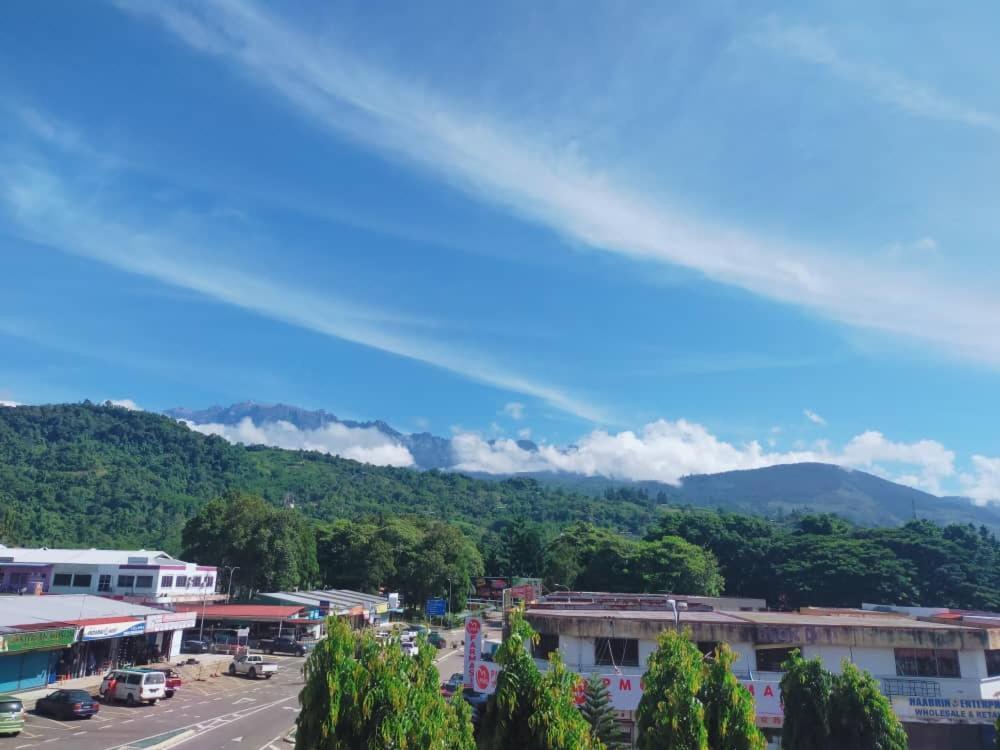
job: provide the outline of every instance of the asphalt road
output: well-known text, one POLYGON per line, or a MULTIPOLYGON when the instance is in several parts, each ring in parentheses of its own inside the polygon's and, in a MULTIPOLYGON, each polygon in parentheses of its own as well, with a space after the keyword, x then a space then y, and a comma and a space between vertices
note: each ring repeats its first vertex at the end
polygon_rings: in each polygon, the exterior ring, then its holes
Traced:
MULTIPOLYGON (((60 721, 29 713, 24 731, 16 738, 0 738, 0 750, 22 750, 51 747, 57 743, 73 750, 121 750, 154 742, 154 738, 182 729, 192 729, 196 735, 176 746, 186 748, 226 748, 234 750, 240 747, 266 748, 279 730, 286 732, 292 728, 297 711, 297 697, 302 685, 301 667, 303 658, 274 656, 273 660, 279 664, 279 673, 269 680, 252 680, 224 675, 186 683, 173 698, 159 701, 155 706, 102 705, 99 714, 90 720, 60 721)), ((288 750, 289 745, 279 742, 275 746, 288 750)))
MULTIPOLYGON (((298 711, 298 695, 303 683, 301 669, 305 659, 291 656, 267 657, 279 664, 279 673, 269 680, 252 680, 224 675, 186 682, 173 698, 160 701, 154 706, 103 705, 94 719, 78 721, 58 721, 30 713, 23 733, 15 738, 0 738, 0 750, 23 750, 52 747, 57 743, 72 750, 135 750, 173 732, 191 729, 195 734, 174 746, 183 750, 289 750, 293 746, 283 741, 293 727, 298 711)), ((439 651, 435 661, 443 681, 455 672, 461 672, 463 664, 462 630, 444 632, 449 645, 439 651)))

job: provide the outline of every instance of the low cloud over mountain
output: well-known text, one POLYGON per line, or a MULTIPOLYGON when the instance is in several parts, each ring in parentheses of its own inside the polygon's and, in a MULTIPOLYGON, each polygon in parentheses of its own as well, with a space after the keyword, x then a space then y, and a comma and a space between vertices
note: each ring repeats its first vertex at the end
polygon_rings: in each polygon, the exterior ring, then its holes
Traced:
POLYGON ((721 439, 702 425, 684 420, 656 420, 635 431, 592 430, 570 446, 540 445, 525 439, 488 439, 474 432, 459 432, 449 439, 425 433, 403 434, 382 421, 362 422, 343 420, 323 410, 312 411, 285 405, 268 405, 248 402, 227 407, 213 407, 204 410, 174 409, 166 413, 203 433, 219 435, 232 442, 319 451, 374 464, 498 475, 556 473, 630 481, 652 481, 678 485, 688 476, 802 463, 826 463, 857 469, 934 494, 946 493, 949 486, 959 487, 976 502, 983 503, 1000 498, 1000 460, 974 455, 967 472, 957 470, 955 453, 933 439, 897 443, 876 430, 860 433, 837 449, 824 439, 786 451, 773 450, 754 440, 739 445, 721 439))

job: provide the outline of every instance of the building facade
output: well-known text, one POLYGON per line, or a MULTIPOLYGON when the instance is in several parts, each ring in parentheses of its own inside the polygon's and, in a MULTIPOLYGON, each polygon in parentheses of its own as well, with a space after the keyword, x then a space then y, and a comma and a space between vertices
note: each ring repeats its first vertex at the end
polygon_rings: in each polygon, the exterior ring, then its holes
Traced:
POLYGON ((216 592, 218 574, 216 568, 181 561, 162 551, 99 550, 12 548, 0 545, 0 593, 90 594, 155 606, 167 606, 177 603, 225 598, 216 592))
POLYGON ((170 660, 179 655, 184 628, 193 627, 196 618, 193 613, 168 611, 103 597, 87 595, 0 596, 0 692, 29 689, 68 679, 103 673, 115 667, 170 660))
MULTIPOLYGON (((739 655, 733 670, 755 697, 758 723, 773 742, 778 740, 783 722, 780 692, 781 664, 795 648, 806 658, 818 657, 826 668, 837 674, 844 659, 873 674, 906 728, 912 749, 953 747, 968 750, 993 747, 995 722, 1000 713, 1000 629, 970 620, 961 622, 920 619, 891 613, 836 610, 808 610, 797 613, 713 610, 702 603, 685 602, 687 609, 668 607, 664 601, 658 610, 648 597, 643 609, 629 607, 620 596, 614 608, 606 608, 562 594, 557 601, 543 600, 527 607, 526 618, 540 636, 534 654, 540 667, 546 666, 548 653, 558 650, 567 666, 584 677, 597 673, 605 677, 615 707, 625 728, 634 730, 635 714, 642 692, 640 679, 660 633, 667 628, 685 628, 704 653, 725 641, 739 655)), ((475 678, 475 664, 469 678, 475 678)))

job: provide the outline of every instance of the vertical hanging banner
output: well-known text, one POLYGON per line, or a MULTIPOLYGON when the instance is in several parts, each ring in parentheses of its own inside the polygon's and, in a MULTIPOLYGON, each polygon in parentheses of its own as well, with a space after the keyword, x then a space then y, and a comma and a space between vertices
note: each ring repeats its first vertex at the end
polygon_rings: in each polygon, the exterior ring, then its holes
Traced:
POLYGON ((466 617, 464 639, 465 643, 464 654, 464 686, 469 687, 475 687, 475 673, 482 650, 484 624, 482 619, 476 616, 466 617))

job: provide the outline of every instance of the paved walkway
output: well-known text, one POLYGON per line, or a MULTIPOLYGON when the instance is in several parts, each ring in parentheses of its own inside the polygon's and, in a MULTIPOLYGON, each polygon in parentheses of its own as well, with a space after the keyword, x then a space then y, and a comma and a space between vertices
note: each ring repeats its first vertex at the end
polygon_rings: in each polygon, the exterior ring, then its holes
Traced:
MULTIPOLYGON (((203 654, 191 655, 181 654, 172 662, 146 665, 150 667, 172 667, 178 671, 185 683, 201 681, 224 670, 233 658, 227 654, 203 654), (189 659, 195 660, 197 664, 184 664, 189 659)), ((65 680, 42 687, 8 693, 21 699, 27 711, 33 709, 37 700, 57 689, 80 689, 95 693, 103 679, 103 673, 89 676, 65 680)))

